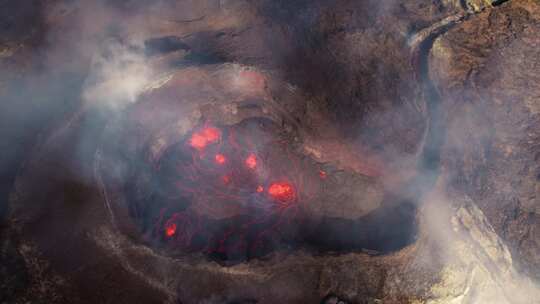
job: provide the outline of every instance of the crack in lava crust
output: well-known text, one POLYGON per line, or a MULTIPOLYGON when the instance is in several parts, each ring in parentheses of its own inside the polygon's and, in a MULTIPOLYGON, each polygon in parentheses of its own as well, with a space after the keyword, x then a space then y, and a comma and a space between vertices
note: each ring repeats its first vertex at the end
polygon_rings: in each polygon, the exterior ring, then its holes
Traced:
POLYGON ((263 256, 274 250, 294 247, 303 218, 303 204, 309 204, 310 197, 315 196, 320 184, 319 169, 296 153, 293 148, 287 145, 288 141, 273 123, 263 119, 252 119, 231 127, 201 126, 176 144, 168 148, 150 173, 157 182, 149 189, 152 193, 143 200, 135 201, 130 204, 130 214, 139 224, 146 242, 155 244, 174 255, 180 255, 201 252, 214 259, 224 261, 240 261, 263 256))
POLYGON ((301 142, 294 141, 294 135, 286 132, 272 121, 264 118, 251 118, 231 126, 203 124, 165 147, 159 158, 148 159, 151 148, 137 150, 135 157, 110 154, 112 163, 126 162, 123 166, 131 168, 123 176, 118 211, 121 230, 165 255, 177 258, 201 257, 229 265, 254 259, 262 259, 277 251, 286 253, 302 250, 316 254, 356 252, 366 249, 379 253, 393 252, 411 243, 415 235, 415 207, 405 202, 397 204, 382 202, 379 207, 352 218, 328 215, 327 209, 348 206, 364 209, 371 201, 359 199, 356 193, 364 191, 367 199, 378 199, 370 195, 371 185, 367 178, 339 172, 301 153, 301 142), (342 184, 353 182, 346 192, 342 184))

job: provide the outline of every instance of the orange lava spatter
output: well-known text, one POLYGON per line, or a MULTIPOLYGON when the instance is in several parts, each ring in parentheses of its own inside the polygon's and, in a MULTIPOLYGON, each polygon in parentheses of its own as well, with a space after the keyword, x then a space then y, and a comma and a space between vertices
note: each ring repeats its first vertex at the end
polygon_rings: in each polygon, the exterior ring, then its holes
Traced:
POLYGON ((165 235, 168 237, 173 237, 171 236, 175 235, 177 229, 177 225, 174 223, 169 223, 171 224, 167 224, 165 230, 165 235))
POLYGON ((252 154, 250 154, 245 161, 246 166, 251 169, 255 169, 257 165, 257 159, 256 155, 252 154))
POLYGON ((286 182, 283 182, 279 183, 273 183, 268 189, 268 193, 276 200, 284 202, 293 200, 295 198, 295 194, 294 189, 292 185, 286 182))
POLYGON ((218 141, 219 140, 221 136, 221 132, 219 129, 212 127, 208 127, 201 130, 192 134, 192 136, 190 140, 190 145, 194 148, 200 150, 204 149, 207 145, 218 141))
POLYGON ((215 161, 216 163, 221 165, 225 163, 226 161, 226 157, 222 154, 217 154, 215 157, 215 161))

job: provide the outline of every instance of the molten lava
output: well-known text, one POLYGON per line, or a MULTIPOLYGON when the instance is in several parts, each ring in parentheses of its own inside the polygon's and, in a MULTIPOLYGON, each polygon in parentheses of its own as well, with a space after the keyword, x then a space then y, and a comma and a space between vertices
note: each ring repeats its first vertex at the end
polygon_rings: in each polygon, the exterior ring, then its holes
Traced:
POLYGON ((226 157, 222 154, 217 154, 215 157, 215 161, 216 163, 221 165, 225 164, 226 160, 226 157))
POLYGON ((177 225, 174 223, 168 223, 166 226, 165 230, 165 234, 167 237, 171 237, 175 235, 177 229, 177 225))
POLYGON ((204 149, 207 145, 216 142, 220 139, 221 135, 221 131, 219 129, 212 127, 207 127, 200 131, 193 134, 190 140, 190 145, 194 148, 200 150, 204 149))
POLYGON ((245 161, 246 166, 251 169, 255 169, 257 165, 257 159, 256 155, 252 154, 250 154, 245 161))
POLYGON ((295 196, 294 188, 291 184, 284 182, 280 182, 282 183, 273 183, 268 189, 268 193, 276 200, 282 202, 286 202, 294 200, 295 196))

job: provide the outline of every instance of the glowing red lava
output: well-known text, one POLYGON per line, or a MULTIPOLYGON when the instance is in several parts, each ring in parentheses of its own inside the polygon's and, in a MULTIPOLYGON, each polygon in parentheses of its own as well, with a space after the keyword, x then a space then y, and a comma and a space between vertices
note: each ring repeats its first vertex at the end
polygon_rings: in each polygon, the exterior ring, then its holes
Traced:
POLYGON ((263 186, 261 186, 259 185, 256 190, 258 193, 262 193, 264 190, 263 186))
POLYGON ((268 193, 275 199, 282 202, 285 202, 294 200, 295 196, 294 188, 291 184, 284 182, 280 182, 282 183, 273 183, 268 189, 268 193))
POLYGON ((221 165, 225 164, 226 160, 226 157, 222 154, 218 154, 216 155, 215 156, 215 161, 216 163, 221 165))
POLYGON ((165 229, 165 234, 167 237, 171 237, 175 235, 177 229, 177 225, 174 223, 167 223, 165 229))
POLYGON ((195 132, 192 136, 190 140, 190 145, 194 148, 200 150, 204 149, 207 145, 215 142, 218 141, 221 136, 221 132, 219 129, 212 127, 208 127, 198 132, 195 132))
POLYGON ((252 154, 250 154, 245 161, 246 166, 251 169, 255 169, 257 165, 257 159, 256 155, 252 154))
POLYGON ((320 178, 322 179, 326 179, 327 177, 327 173, 325 171, 321 170, 320 169, 319 174, 320 178))

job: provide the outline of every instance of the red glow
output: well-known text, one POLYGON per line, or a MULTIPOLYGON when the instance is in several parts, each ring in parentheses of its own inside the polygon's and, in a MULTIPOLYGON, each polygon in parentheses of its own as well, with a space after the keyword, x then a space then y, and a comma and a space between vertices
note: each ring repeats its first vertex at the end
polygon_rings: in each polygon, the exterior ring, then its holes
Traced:
POLYGON ((326 172, 321 170, 320 172, 319 170, 319 175, 321 179, 325 179, 327 178, 327 174, 326 172))
POLYGON ((218 154, 215 156, 215 160, 217 164, 223 165, 226 161, 226 160, 225 156, 221 154, 218 154))
POLYGON ((197 149, 202 149, 207 145, 207 141, 205 137, 197 133, 194 133, 191 138, 190 143, 191 146, 197 149))
POLYGON ((232 181, 231 180, 230 176, 226 175, 222 177, 222 181, 226 184, 228 184, 232 181))
POLYGON ((256 155, 252 154, 251 153, 245 161, 246 166, 251 169, 255 169, 257 165, 257 159, 256 155))
POLYGON ((206 128, 193 134, 190 140, 190 145, 195 148, 201 150, 205 148, 208 144, 218 141, 221 135, 221 133, 219 129, 212 127, 208 127, 206 128))
POLYGON ((268 192, 273 198, 279 201, 285 202, 286 201, 290 201, 294 199, 295 195, 293 187, 289 183, 283 182, 281 183, 274 183, 269 187, 268 192))
POLYGON ((263 187, 259 185, 256 190, 258 193, 262 193, 264 190, 264 188, 263 187))
POLYGON ((201 132, 208 142, 214 142, 218 140, 220 138, 221 134, 220 130, 216 128, 210 127, 203 129, 201 132))
POLYGON ((173 237, 171 236, 175 235, 177 229, 177 225, 174 223, 170 223, 168 224, 167 224, 165 229, 165 233, 167 237, 173 237))

